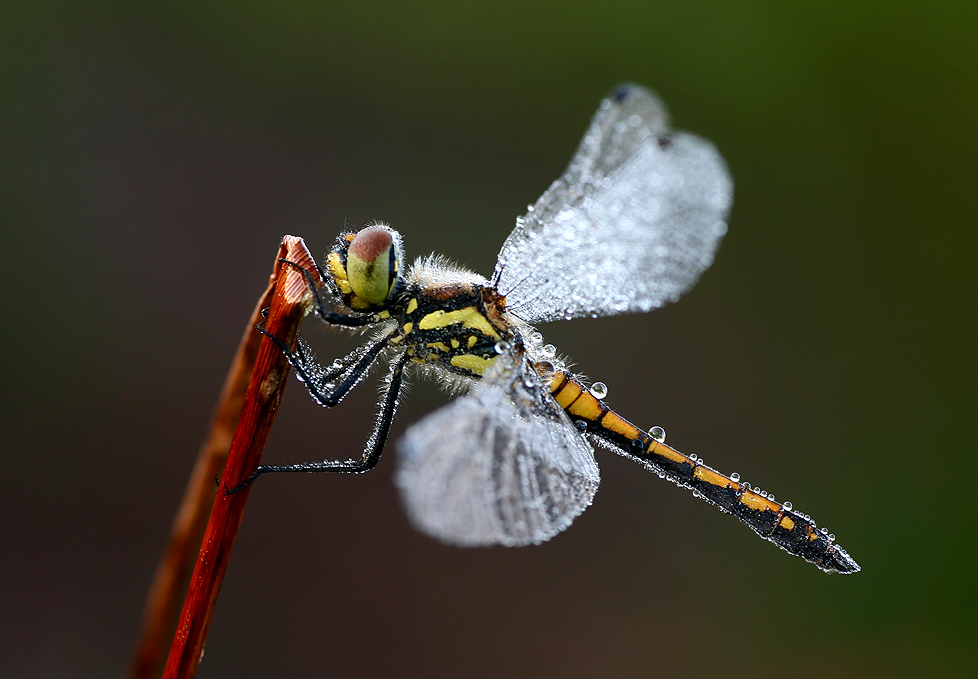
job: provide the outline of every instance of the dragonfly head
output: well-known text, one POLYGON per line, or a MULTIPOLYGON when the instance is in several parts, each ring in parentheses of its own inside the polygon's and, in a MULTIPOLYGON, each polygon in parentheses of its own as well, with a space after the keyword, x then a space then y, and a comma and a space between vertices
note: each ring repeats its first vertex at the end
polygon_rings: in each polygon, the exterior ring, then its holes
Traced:
POLYGON ((356 310, 375 310, 384 307, 400 279, 403 256, 400 234, 383 223, 374 223, 356 232, 342 233, 327 259, 327 267, 347 306, 356 310))

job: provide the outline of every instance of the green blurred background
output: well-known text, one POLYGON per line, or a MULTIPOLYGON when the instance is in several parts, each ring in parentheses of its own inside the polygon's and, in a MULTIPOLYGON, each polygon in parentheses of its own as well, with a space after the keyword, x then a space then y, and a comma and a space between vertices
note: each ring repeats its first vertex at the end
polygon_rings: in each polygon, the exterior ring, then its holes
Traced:
MULTIPOLYGON (((714 266, 682 302, 649 315, 553 324, 543 331, 588 374, 609 383, 611 403, 642 426, 663 425, 673 445, 778 494, 834 532, 865 570, 833 578, 757 539, 749 530, 624 459, 598 450, 604 481, 595 503, 565 534, 536 549, 463 550, 443 547, 409 528, 391 481, 393 453, 365 477, 268 477, 255 488, 214 620, 200 676, 635 677, 969 676, 976 660, 975 435, 975 348, 978 6, 968 2, 410 2, 92 2, 5 3, 0 10, 0 206, 3 284, 10 297, 3 335, 0 672, 4 677, 118 677, 128 663, 148 584, 243 324, 266 280, 282 233, 302 234, 318 257, 344 225, 385 218, 405 235, 409 258, 437 249, 487 275, 515 217, 559 175, 604 92, 622 79, 644 83, 662 94, 677 124, 716 142, 734 173, 736 192, 730 230, 714 266)), ((359 451, 373 415, 375 390, 367 384, 333 413, 319 409, 293 384, 265 459, 295 461, 359 451)), ((402 409, 393 435, 446 399, 422 382, 402 409)), ((340 353, 350 341, 326 334, 321 344, 340 353)))

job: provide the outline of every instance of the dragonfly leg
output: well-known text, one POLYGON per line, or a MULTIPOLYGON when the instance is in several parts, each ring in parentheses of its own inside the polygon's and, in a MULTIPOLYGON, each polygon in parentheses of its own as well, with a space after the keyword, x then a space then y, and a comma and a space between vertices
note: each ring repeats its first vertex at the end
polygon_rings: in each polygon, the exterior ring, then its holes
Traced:
POLYGON ((226 492, 233 493, 250 484, 261 474, 273 472, 300 473, 328 472, 339 473, 362 473, 374 468, 379 460, 388 437, 391 425, 396 412, 402 383, 403 369, 408 357, 404 355, 399 358, 392 368, 384 398, 373 429, 360 459, 340 460, 331 460, 283 465, 261 465, 241 486, 226 492))
MULTIPOLYGON (((307 269, 292 261, 285 259, 278 259, 280 263, 291 266, 302 273, 306 281, 307 286, 315 301, 315 313, 324 321, 332 325, 337 325, 345 327, 360 327, 377 322, 377 318, 372 314, 361 316, 352 316, 338 312, 328 311, 323 296, 312 275, 307 269)), ((327 280, 321 269, 316 265, 320 280, 327 280)))

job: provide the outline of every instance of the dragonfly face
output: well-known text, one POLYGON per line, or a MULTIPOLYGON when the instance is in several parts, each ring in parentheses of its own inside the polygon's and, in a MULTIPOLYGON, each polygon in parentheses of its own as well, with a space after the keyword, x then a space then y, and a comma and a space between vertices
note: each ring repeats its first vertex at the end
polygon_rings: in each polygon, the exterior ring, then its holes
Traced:
POLYGON ((633 460, 740 519, 767 540, 829 572, 856 572, 860 566, 808 517, 739 481, 720 473, 666 445, 660 432, 644 432, 619 415, 603 400, 604 393, 573 374, 531 324, 560 319, 647 311, 679 298, 710 264, 725 230, 733 186, 721 157, 711 144, 693 135, 669 129, 664 106, 650 91, 623 84, 603 101, 567 170, 528 211, 504 243, 491 280, 431 256, 404 270, 400 235, 382 223, 341 235, 327 258, 324 274, 331 295, 318 299, 317 314, 330 324, 371 328, 373 340, 328 366, 319 364, 303 342, 289 359, 314 398, 324 406, 336 405, 378 358, 385 357, 391 366, 378 420, 361 459, 259 468, 259 472, 282 471, 362 472, 373 467, 382 452, 398 399, 404 370, 417 369, 466 394, 412 426, 400 442, 397 482, 412 522, 430 535, 458 545, 519 545, 543 542, 563 530, 590 504, 600 479, 591 444, 595 442, 633 460))

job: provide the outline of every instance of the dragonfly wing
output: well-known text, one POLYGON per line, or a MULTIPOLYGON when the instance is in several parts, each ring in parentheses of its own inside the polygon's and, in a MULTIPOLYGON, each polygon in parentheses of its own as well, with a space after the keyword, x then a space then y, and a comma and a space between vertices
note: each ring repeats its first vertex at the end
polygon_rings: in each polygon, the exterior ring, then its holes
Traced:
POLYGON ((648 311, 676 299, 694 284, 702 272, 710 265, 724 232, 732 198, 732 181, 721 156, 712 144, 692 134, 669 130, 667 111, 655 94, 636 85, 620 85, 603 101, 567 170, 520 219, 502 247, 493 280, 500 292, 507 296, 507 310, 531 323, 586 316, 599 316, 648 311))
POLYGON ((399 467, 396 480, 411 521, 421 530, 445 542, 464 546, 519 545, 544 542, 566 528, 590 504, 599 483, 599 473, 591 448, 521 356, 503 354, 472 391, 411 426, 399 443, 399 467))

